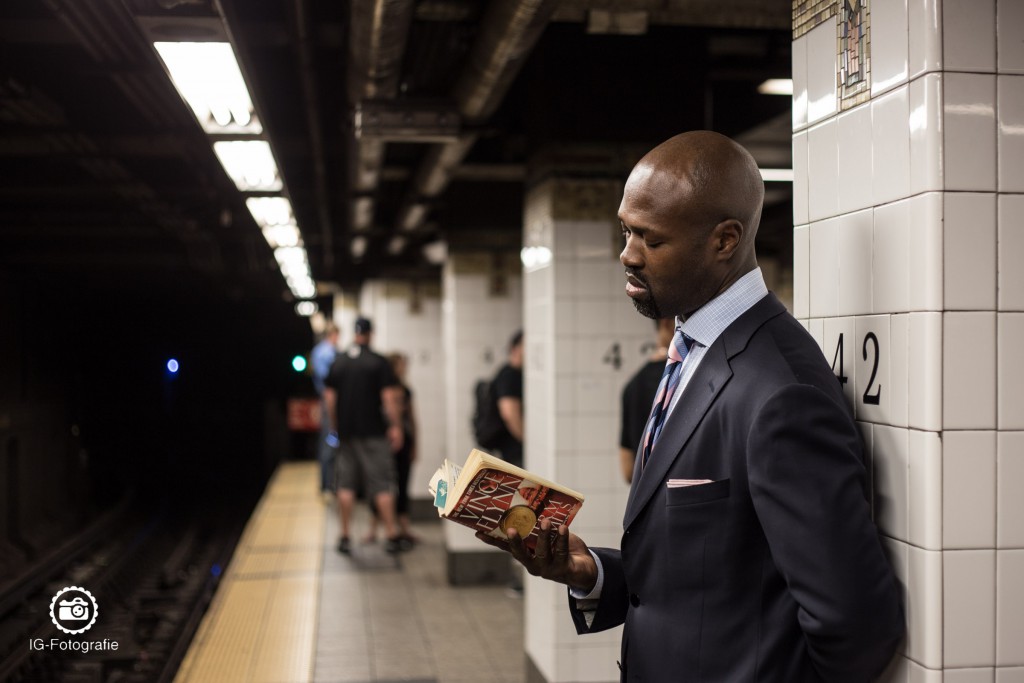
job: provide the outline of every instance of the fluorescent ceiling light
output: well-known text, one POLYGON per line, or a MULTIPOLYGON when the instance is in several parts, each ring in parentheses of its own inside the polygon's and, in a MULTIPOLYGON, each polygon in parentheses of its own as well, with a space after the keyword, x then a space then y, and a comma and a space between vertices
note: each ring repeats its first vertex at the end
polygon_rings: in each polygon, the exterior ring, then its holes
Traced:
POLYGON ((387 249, 390 255, 398 255, 405 249, 406 243, 405 237, 398 235, 392 237, 388 244, 387 249))
POLYGON ((427 205, 420 203, 412 204, 407 207, 401 220, 401 227, 406 230, 413 230, 419 226, 426 214, 428 209, 427 205))
POLYGON ((305 317, 309 317, 315 314, 318 310, 317 302, 309 301, 300 301, 295 305, 295 310, 298 315, 305 317))
POLYGON ((276 249, 280 247, 293 247, 302 246, 302 240, 297 226, 293 225, 280 225, 276 226, 269 226, 262 229, 262 233, 271 248, 276 249))
POLYGON ((792 182, 794 178, 793 169, 759 169, 763 180, 767 182, 792 182))
POLYGON ((258 225, 262 228, 270 226, 296 224, 290 201, 284 197, 251 197, 246 199, 246 205, 258 225))
POLYGON ((793 83, 792 79, 767 79, 758 86, 758 92, 762 94, 773 95, 787 95, 791 96, 793 93, 793 83))
POLYGON ((368 246, 368 239, 364 236, 360 235, 352 239, 350 246, 350 252, 354 260, 358 260, 362 258, 366 251, 368 246))
POLYGON ((268 142, 260 140, 249 141, 219 141, 214 143, 214 150, 226 171, 240 191, 279 191, 284 187, 268 142))
POLYGON ((210 134, 235 133, 260 134, 262 130, 231 45, 225 42, 155 42, 154 46, 166 66, 172 81, 182 96, 190 106, 205 131, 210 134))
POLYGON ((314 282, 310 279, 307 278, 294 281, 289 285, 293 295, 297 298, 304 299, 313 298, 316 294, 316 287, 314 282))

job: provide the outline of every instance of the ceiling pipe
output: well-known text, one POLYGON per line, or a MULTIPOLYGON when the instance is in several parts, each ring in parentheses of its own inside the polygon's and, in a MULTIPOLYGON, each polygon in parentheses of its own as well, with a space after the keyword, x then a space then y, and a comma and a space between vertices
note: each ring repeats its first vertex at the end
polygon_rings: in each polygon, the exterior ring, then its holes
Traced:
MULTIPOLYGON (((478 124, 490 117, 499 106, 558 6, 558 0, 519 0, 513 1, 490 2, 482 20, 479 34, 466 65, 453 91, 459 113, 467 123, 478 124)), ((411 196, 406 200, 406 204, 415 204, 422 199, 438 196, 450 182, 457 169, 475 142, 476 134, 469 134, 454 142, 435 146, 428 151, 417 172, 411 196)), ((406 229, 414 229, 419 226, 402 225, 406 229)), ((403 210, 399 216, 408 216, 403 210)))
MULTIPOLYGON (((381 100, 392 99, 397 95, 403 56, 414 11, 414 0, 354 0, 351 5, 347 84, 349 102, 352 107, 364 100, 381 100)), ((372 193, 378 185, 386 146, 379 140, 356 139, 354 153, 353 186, 356 193, 372 193)), ((360 215, 352 214, 353 223, 366 220, 367 214, 364 207, 360 215)), ((367 225, 357 225, 361 229, 368 229, 367 225)), ((371 208, 369 221, 373 222, 371 208)))
POLYGON ((324 147, 319 102, 313 74, 313 51, 307 0, 295 0, 296 22, 300 68, 300 79, 306 103, 305 110, 314 168, 314 188, 320 226, 322 264, 326 274, 332 274, 334 263, 333 231, 327 198, 328 190, 326 163, 324 157, 324 147))

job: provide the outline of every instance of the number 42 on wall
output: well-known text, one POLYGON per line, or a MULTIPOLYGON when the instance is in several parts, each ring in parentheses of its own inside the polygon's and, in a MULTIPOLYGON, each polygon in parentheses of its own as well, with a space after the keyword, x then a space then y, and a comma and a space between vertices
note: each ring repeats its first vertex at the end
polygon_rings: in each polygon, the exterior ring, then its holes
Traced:
MULTIPOLYGON (((872 370, 861 399, 864 404, 871 405, 880 405, 882 388, 876 381, 880 356, 880 349, 878 339, 874 332, 868 332, 863 339, 862 350, 862 357, 864 361, 868 361, 870 352, 872 370)), ((840 332, 831 367, 841 385, 846 385, 849 379, 844 372, 844 334, 840 332)))

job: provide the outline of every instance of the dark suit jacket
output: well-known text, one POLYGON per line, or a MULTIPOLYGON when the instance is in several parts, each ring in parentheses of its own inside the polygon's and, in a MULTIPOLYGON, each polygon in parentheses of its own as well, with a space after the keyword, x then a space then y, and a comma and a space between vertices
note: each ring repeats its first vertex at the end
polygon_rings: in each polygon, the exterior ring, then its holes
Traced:
POLYGON ((635 472, 625 515, 621 550, 594 549, 604 568, 604 588, 590 628, 570 596, 570 605, 578 633, 596 632, 625 623, 621 656, 623 681, 747 682, 870 681, 887 665, 905 630, 898 587, 871 518, 867 477, 859 435, 839 385, 814 340, 770 293, 728 327, 709 349, 670 416, 643 472, 635 472), (667 479, 711 479, 713 483, 681 488, 666 488, 667 479))

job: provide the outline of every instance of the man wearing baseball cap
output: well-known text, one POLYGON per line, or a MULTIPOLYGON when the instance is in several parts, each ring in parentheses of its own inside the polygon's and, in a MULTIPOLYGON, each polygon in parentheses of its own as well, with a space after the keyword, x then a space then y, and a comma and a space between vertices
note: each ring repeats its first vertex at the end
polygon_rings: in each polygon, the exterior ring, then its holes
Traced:
POLYGON ((324 397, 333 433, 328 438, 337 438, 336 481, 341 533, 336 550, 345 555, 351 553, 350 526, 358 485, 362 483, 367 498, 373 501, 388 538, 386 550, 393 554, 401 549, 395 528, 392 486, 395 479, 392 453, 401 448, 404 439, 401 420, 401 385, 389 362, 370 348, 373 326, 369 319, 360 316, 355 322, 355 341, 345 352, 338 354, 325 381, 324 397))

